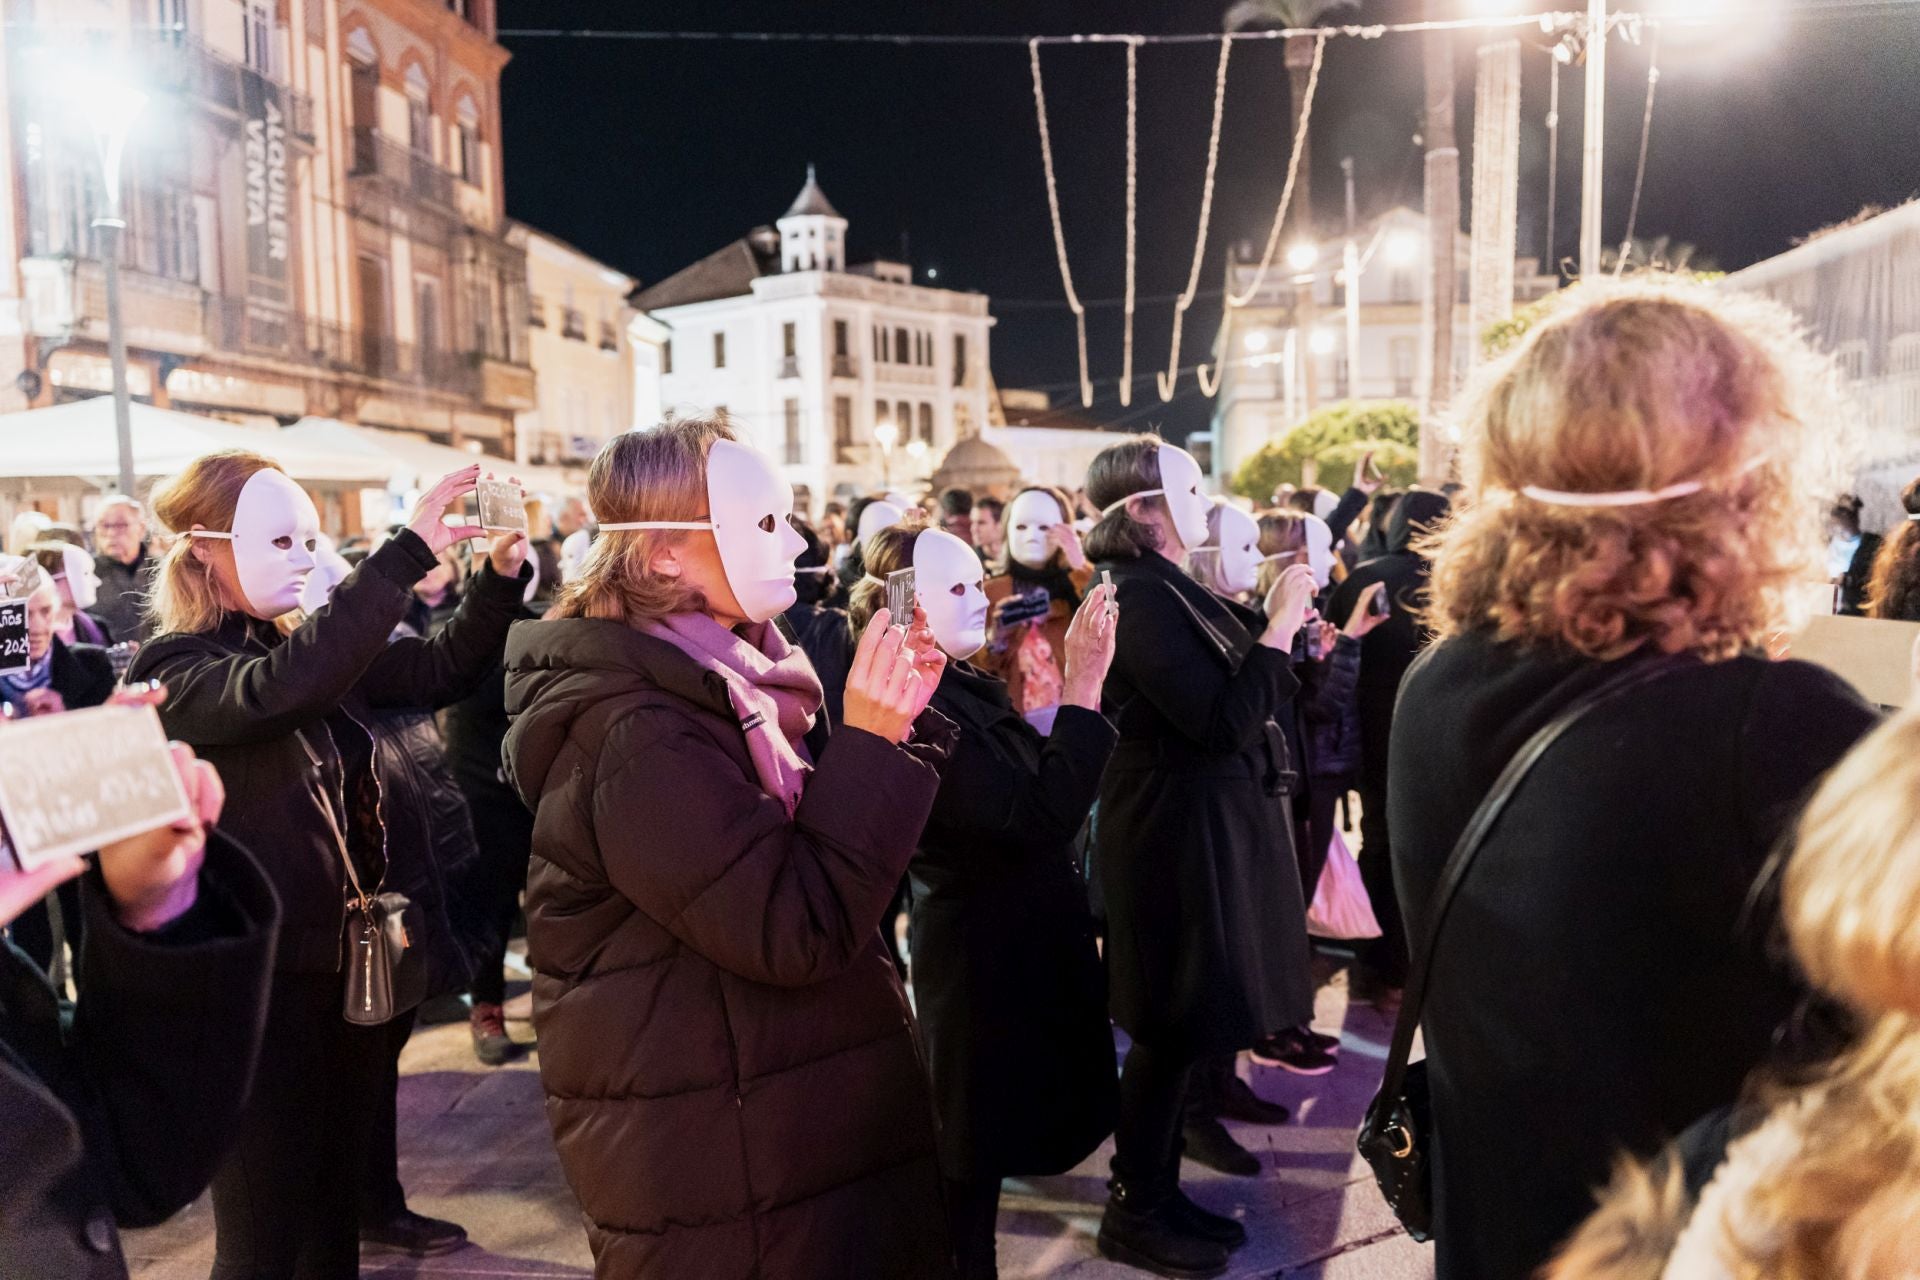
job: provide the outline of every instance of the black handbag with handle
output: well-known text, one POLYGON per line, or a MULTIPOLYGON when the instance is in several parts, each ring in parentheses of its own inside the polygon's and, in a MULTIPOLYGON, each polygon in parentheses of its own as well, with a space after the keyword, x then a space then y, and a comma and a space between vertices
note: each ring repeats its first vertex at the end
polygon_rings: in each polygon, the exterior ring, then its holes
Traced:
POLYGON ((1356 1143, 1386 1200, 1407 1232, 1419 1243, 1433 1239, 1433 1208, 1431 1188, 1432 1113, 1426 1062, 1408 1063, 1414 1034, 1419 1027, 1440 931, 1451 902, 1490 831, 1533 766, 1567 730, 1594 709, 1696 660, 1678 654, 1632 662, 1577 698, 1526 741, 1503 770, 1466 825, 1444 865, 1430 910, 1421 955, 1411 975, 1397 1021, 1381 1087, 1363 1119, 1356 1143))

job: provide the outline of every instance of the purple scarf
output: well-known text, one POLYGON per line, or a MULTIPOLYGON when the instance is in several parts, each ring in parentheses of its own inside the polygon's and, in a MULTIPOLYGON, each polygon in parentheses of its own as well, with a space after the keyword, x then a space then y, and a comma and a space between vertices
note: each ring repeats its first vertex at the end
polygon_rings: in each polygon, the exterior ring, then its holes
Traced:
POLYGON ((767 794, 781 800, 790 819, 802 795, 812 764, 803 740, 823 702, 822 686, 805 654, 790 645, 774 624, 763 623, 742 628, 744 635, 729 630, 704 613, 682 613, 640 624, 640 631, 678 647, 703 668, 722 676, 746 740, 759 782, 767 794))

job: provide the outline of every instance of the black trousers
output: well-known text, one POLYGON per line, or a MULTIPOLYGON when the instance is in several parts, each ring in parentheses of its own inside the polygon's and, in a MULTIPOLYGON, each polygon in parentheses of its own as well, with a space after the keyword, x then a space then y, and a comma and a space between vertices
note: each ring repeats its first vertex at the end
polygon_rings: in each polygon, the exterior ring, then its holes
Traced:
POLYGON ((946 1195, 950 1237, 959 1266, 958 1280, 998 1280, 996 1226, 1002 1180, 996 1177, 971 1181, 947 1180, 946 1195))
POLYGON ((1181 1047, 1149 1046, 1135 1040, 1123 1063, 1119 1085, 1119 1110, 1112 1167, 1115 1178, 1129 1187, 1136 1204, 1150 1208, 1177 1186, 1183 1142, 1181 1132, 1190 1077, 1199 1055, 1181 1047))
POLYGON ((212 1280, 354 1280, 358 1273, 358 1216, 371 1128, 382 1104, 392 1107, 390 1027, 358 1027, 343 1020, 344 980, 340 975, 276 973, 272 984, 262 1053, 252 1093, 236 1139, 211 1184, 217 1245, 212 1280))
POLYGON ((488 913, 485 922, 491 932, 489 950, 481 955, 470 994, 474 1004, 502 1004, 506 997, 504 967, 509 937, 518 912, 520 894, 526 885, 533 832, 533 817, 516 795, 498 785, 483 786, 462 782, 461 788, 469 806, 480 855, 473 876, 475 910, 488 913))
POLYGON ((1375 980, 1391 987, 1405 987, 1409 966, 1407 940, 1393 877, 1387 810, 1387 790, 1384 777, 1376 779, 1363 777, 1358 787, 1362 801, 1360 866, 1363 881, 1383 936, 1360 945, 1357 954, 1361 967, 1375 980))
POLYGON ((380 1029, 388 1034, 382 1086, 370 1129, 366 1150, 366 1165, 358 1211, 358 1222, 365 1226, 377 1226, 391 1221, 407 1209, 406 1198, 397 1171, 397 1092, 399 1080, 399 1060, 415 1026, 417 1011, 410 1011, 380 1029))

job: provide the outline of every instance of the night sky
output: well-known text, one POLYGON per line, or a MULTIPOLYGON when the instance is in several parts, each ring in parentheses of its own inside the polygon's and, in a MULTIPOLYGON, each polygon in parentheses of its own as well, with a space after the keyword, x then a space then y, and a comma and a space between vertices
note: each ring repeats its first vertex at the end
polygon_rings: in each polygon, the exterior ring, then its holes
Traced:
MULTIPOLYGON (((508 211, 651 283, 783 213, 814 161, 826 192, 850 223, 850 260, 899 255, 907 236, 918 280, 988 292, 997 318, 991 360, 1002 386, 1043 386, 1077 400, 1073 327, 1055 267, 1025 48, 657 42, 501 37, 514 56, 503 76, 508 211)), ((1665 40, 1639 234, 1692 243, 1722 268, 1739 268, 1863 207, 1920 196, 1920 1, 1794 0, 1795 16, 1767 38, 1750 22, 1665 40)), ((1186 281, 1196 231, 1217 45, 1144 46, 1140 55, 1139 309, 1134 407, 1122 412, 1114 394, 1120 362, 1119 308, 1096 308, 1091 317, 1097 418, 1179 435, 1205 424, 1209 408, 1188 375, 1174 404, 1159 406, 1151 372, 1166 365, 1172 302, 1186 281)), ((813 0, 499 0, 501 28, 1039 34, 1216 31, 1227 0, 813 0)), ((1420 198, 1421 37, 1331 41, 1314 121, 1314 207, 1326 235, 1337 234, 1344 214, 1340 156, 1355 157, 1361 217, 1420 198)), ((1074 280, 1083 299, 1117 299, 1123 288, 1124 54, 1119 47, 1046 47, 1042 53, 1074 280)), ((1214 220, 1202 290, 1218 290, 1227 244, 1264 237, 1280 189, 1291 132, 1281 46, 1239 43, 1231 60, 1214 220)), ((1637 153, 1650 50, 1614 42, 1609 77, 1607 239, 1622 235, 1637 153)), ((1547 54, 1527 32, 1520 251, 1538 254, 1545 238, 1547 54)), ((1582 74, 1563 74, 1557 257, 1576 253, 1582 74)), ((1471 171, 1472 35, 1458 36, 1462 177, 1471 171)), ((1205 357, 1220 303, 1205 294, 1189 314, 1183 364, 1205 357)), ((1364 0, 1354 10, 1366 22, 1423 17, 1420 0, 1364 0)))

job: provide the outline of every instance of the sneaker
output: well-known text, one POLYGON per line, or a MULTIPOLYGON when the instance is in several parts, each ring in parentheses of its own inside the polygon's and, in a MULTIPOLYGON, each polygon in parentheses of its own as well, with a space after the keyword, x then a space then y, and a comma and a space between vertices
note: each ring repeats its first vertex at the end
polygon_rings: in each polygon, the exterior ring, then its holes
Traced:
POLYGON ((1319 1032, 1309 1026, 1298 1029, 1307 1043, 1337 1057, 1343 1044, 1339 1036, 1319 1032))
POLYGON ((1269 1036, 1258 1042, 1251 1052, 1254 1061, 1304 1076, 1318 1076, 1330 1073, 1337 1064, 1336 1058, 1324 1049, 1309 1041, 1299 1031, 1286 1031, 1269 1036))
POLYGON ((519 1047, 507 1035, 502 1008, 499 1004, 475 1004, 470 1014, 470 1030, 476 1057, 484 1065, 497 1067, 514 1060, 519 1054, 519 1047))
POLYGON ((1166 1205, 1167 1215, 1175 1225, 1190 1234, 1223 1246, 1231 1251, 1243 1247, 1247 1240, 1247 1233, 1244 1225, 1236 1219, 1211 1212, 1194 1202, 1176 1187, 1166 1205))
POLYGON ((361 1227, 359 1237, 362 1251, 368 1253, 399 1253, 418 1258, 437 1256, 453 1252, 468 1245, 468 1236, 465 1229, 454 1223, 429 1217, 403 1209, 399 1214, 383 1224, 361 1227))
POLYGON ((1170 1197, 1144 1211, 1126 1203, 1126 1188, 1116 1184, 1104 1213, 1096 1242, 1101 1256, 1148 1273, 1177 1280, 1207 1280, 1222 1275, 1229 1266, 1229 1250, 1225 1245, 1194 1235, 1176 1222, 1170 1197))
POLYGON ((1218 1119, 1190 1116, 1183 1129, 1185 1141, 1184 1157, 1220 1173, 1242 1177, 1257 1177, 1262 1169, 1259 1159, 1240 1145, 1218 1119))
POLYGON ((1291 1114, 1287 1107, 1259 1097, 1249 1084, 1237 1075, 1229 1077, 1216 1104, 1216 1115, 1224 1119, 1230 1119, 1263 1126, 1276 1126, 1286 1124, 1291 1114))

